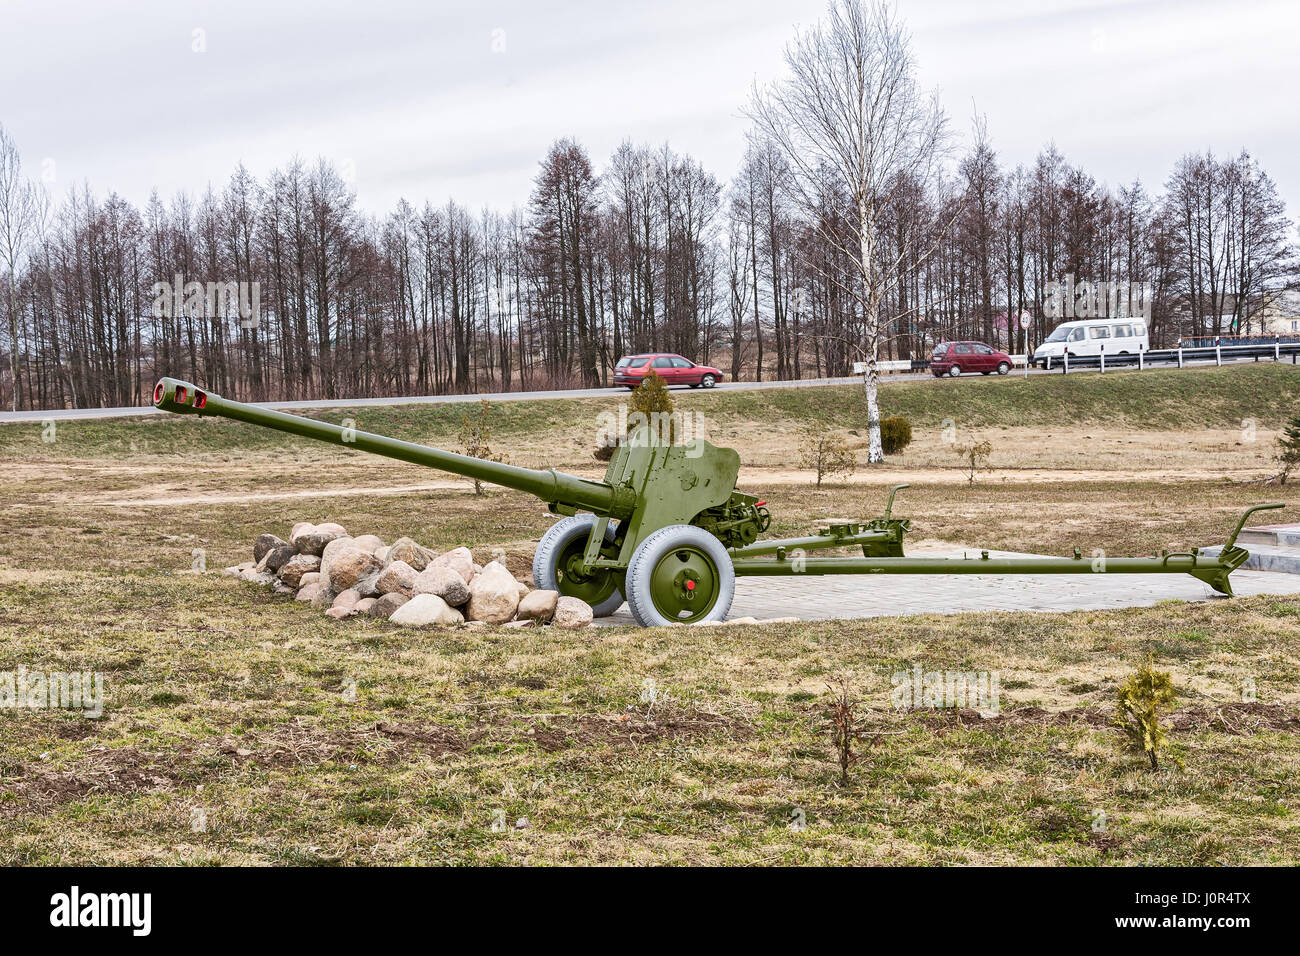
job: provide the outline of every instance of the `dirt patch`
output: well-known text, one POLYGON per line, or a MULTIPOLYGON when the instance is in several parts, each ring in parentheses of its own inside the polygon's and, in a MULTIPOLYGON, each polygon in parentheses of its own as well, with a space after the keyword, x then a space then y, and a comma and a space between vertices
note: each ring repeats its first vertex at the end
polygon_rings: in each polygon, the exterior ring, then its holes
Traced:
POLYGON ((476 730, 464 735, 450 726, 433 723, 419 724, 397 724, 379 723, 376 728, 379 734, 390 740, 398 741, 406 748, 419 751, 429 756, 440 757, 464 751, 483 734, 476 730))
POLYGON ((489 690, 496 690, 503 687, 514 687, 529 690, 545 690, 549 685, 545 679, 533 676, 519 676, 507 673, 475 671, 469 671, 458 678, 457 684, 462 687, 476 687, 489 690))
MULTIPOLYGON (((1167 718, 1170 729, 1177 732, 1192 732, 1211 730, 1239 736, 1248 736, 1267 731, 1300 732, 1300 709, 1280 704, 1266 704, 1258 702, 1243 702, 1207 707, 1195 706, 1177 710, 1167 718)), ((966 709, 914 711, 914 715, 942 734, 960 726, 978 726, 993 728, 1026 726, 1041 727, 1060 727, 1083 726, 1099 728, 1113 728, 1114 709, 1094 706, 1055 711, 1031 706, 1002 712, 994 716, 982 716, 979 711, 966 709)))
POLYGON ((375 725, 334 730, 288 723, 264 731, 226 737, 194 747, 179 747, 163 753, 145 753, 131 747, 95 749, 68 771, 35 770, 13 781, 12 790, 28 803, 27 809, 75 801, 94 794, 151 793, 193 786, 231 771, 243 769, 310 769, 329 762, 396 764, 416 754, 436 759, 465 751, 483 732, 464 733, 450 726, 436 723, 375 725))
POLYGON ((36 768, 7 782, 7 788, 20 799, 3 803, 5 816, 38 812, 95 795, 144 794, 182 790, 240 770, 309 770, 330 762, 395 765, 415 757, 441 759, 464 752, 490 732, 507 732, 516 739, 522 734, 548 753, 575 747, 631 747, 668 740, 698 739, 721 733, 736 738, 748 737, 753 731, 739 720, 705 712, 681 711, 652 715, 549 715, 538 719, 524 732, 516 725, 521 716, 505 716, 468 729, 432 722, 386 723, 334 730, 291 723, 158 753, 147 753, 132 747, 96 748, 69 769, 55 771, 36 768))
POLYGON ((1191 732, 1209 729, 1239 736, 1249 736, 1266 731, 1300 732, 1300 709, 1283 705, 1270 705, 1257 702, 1224 705, 1207 708, 1190 708, 1178 711, 1172 716, 1171 723, 1174 730, 1191 732))
POLYGON ((67 803, 93 794, 146 793, 174 789, 179 782, 173 771, 159 763, 161 757, 142 753, 133 747, 96 750, 75 770, 56 772, 40 772, 18 780, 16 787, 18 793, 38 803, 67 803))

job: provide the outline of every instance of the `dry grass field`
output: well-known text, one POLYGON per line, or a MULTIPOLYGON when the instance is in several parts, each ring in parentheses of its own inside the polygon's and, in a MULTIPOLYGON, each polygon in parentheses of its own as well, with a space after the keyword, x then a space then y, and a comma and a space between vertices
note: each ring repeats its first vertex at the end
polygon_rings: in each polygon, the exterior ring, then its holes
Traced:
MULTIPOLYGON (((1300 755, 1300 595, 1062 615, 987 614, 699 629, 604 628, 575 633, 503 629, 404 630, 370 618, 338 622, 251 586, 190 568, 198 550, 212 569, 244 560, 255 534, 324 519, 390 539, 406 533, 433 547, 501 547, 521 574, 550 518, 533 498, 495 489, 480 497, 452 477, 214 420, 147 418, 60 424, 51 443, 37 426, 0 426, 0 671, 102 671, 106 713, 97 721, 64 711, 0 710, 0 862, 30 863, 339 864, 404 863, 1286 863, 1300 858, 1296 813, 1300 755), (1117 682, 1150 654, 1181 693, 1170 735, 1183 764, 1153 772, 1109 724, 1117 682), (1001 704, 996 716, 955 709, 898 712, 890 706, 891 674, 916 667, 998 674, 1001 704), (870 737, 843 787, 827 720, 828 686, 844 678, 854 689, 870 737)), ((1104 547, 1112 554, 1218 543, 1246 504, 1278 499, 1300 508, 1296 485, 1264 486, 1279 425, 1300 406, 1300 373, 1287 366, 886 385, 885 411, 914 421, 914 445, 881 468, 861 469, 849 483, 816 489, 796 462, 804 430, 824 426, 861 441, 860 393, 854 388, 680 394, 679 408, 703 415, 714 443, 738 446, 747 465, 741 483, 770 499, 776 535, 799 533, 819 516, 878 513, 889 483, 911 481, 896 510, 914 518, 915 537, 1047 552, 1104 547), (968 485, 947 439, 955 433, 993 441, 992 465, 968 485)), ((512 462, 594 474, 594 419, 623 398, 500 404, 492 444, 512 462)), ((462 406, 410 406, 323 415, 369 429, 454 448, 462 406)))

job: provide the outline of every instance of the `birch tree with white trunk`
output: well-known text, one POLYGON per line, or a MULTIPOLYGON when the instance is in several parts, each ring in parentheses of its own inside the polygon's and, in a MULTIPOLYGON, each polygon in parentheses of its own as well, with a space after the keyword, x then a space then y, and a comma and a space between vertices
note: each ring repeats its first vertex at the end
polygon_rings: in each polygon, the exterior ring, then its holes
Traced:
POLYGON ((947 139, 946 120, 935 94, 922 91, 917 83, 909 36, 891 6, 875 0, 832 0, 826 18, 810 29, 801 31, 786 49, 784 58, 789 75, 763 88, 755 86, 748 111, 758 137, 776 145, 790 165, 792 199, 809 212, 809 222, 825 222, 814 212, 830 203, 849 204, 844 213, 853 226, 848 236, 831 229, 817 229, 824 239, 845 253, 856 273, 847 283, 840 274, 824 276, 828 282, 845 285, 863 316, 864 340, 855 346, 863 357, 870 463, 883 462, 878 391, 880 347, 886 331, 882 326, 881 308, 892 290, 929 255, 907 247, 889 262, 878 247, 878 227, 895 191, 905 184, 926 183, 937 175, 947 139))

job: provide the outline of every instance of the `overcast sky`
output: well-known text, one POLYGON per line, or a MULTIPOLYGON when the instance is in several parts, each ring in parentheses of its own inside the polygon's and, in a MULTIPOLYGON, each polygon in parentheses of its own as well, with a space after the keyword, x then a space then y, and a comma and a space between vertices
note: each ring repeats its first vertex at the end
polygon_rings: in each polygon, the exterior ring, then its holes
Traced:
MULTIPOLYGON (((261 0, 0 0, 0 122, 18 142, 29 174, 44 176, 58 195, 86 180, 101 195, 112 189, 141 205, 154 185, 165 195, 223 185, 239 160, 260 176, 296 155, 330 157, 354 174, 360 207, 381 214, 400 197, 506 208, 526 202, 538 161, 552 140, 570 134, 586 145, 598 170, 621 139, 673 144, 724 180, 738 167, 746 124, 738 112, 752 83, 779 75, 782 49, 798 24, 811 24, 824 12, 823 0, 677 0, 651 3, 436 0, 261 0)), ((1069 159, 1112 186, 1138 178, 1157 188, 1184 151, 1250 149, 1276 179, 1293 218, 1300 214, 1299 4, 1294 0, 1243 2, 1060 0, 900 0, 924 84, 938 88, 957 132, 967 138, 974 108, 987 116, 990 136, 1003 164, 1027 163, 1051 139, 1069 159)))

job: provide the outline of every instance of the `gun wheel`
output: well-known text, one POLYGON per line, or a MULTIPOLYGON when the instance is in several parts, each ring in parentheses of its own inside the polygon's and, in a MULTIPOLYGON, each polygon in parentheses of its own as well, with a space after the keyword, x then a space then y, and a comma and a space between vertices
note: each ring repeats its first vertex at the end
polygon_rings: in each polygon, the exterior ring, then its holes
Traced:
POLYGON ((687 525, 674 525, 656 531, 644 540, 634 553, 627 568, 626 591, 629 606, 638 623, 645 626, 725 620, 734 596, 735 576, 730 557, 717 537, 700 528, 687 525))
MULTIPOLYGON (((603 569, 591 574, 583 574, 582 560, 591 529, 598 518, 590 513, 564 518, 554 524, 539 541, 533 564, 533 577, 536 587, 557 591, 563 595, 579 598, 592 606, 595 617, 612 615, 624 602, 622 573, 614 570, 603 569)), ((617 530, 612 523, 606 528, 605 540, 612 543, 617 530)))

